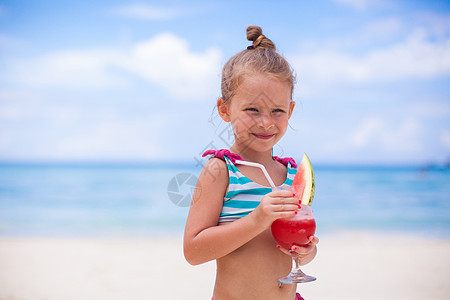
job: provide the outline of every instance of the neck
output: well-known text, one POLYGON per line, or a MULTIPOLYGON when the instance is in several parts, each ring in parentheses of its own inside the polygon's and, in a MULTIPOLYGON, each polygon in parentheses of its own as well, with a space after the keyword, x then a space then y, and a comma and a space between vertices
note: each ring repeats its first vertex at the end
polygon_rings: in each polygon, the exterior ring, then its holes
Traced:
POLYGON ((254 162, 266 165, 274 161, 272 155, 272 149, 266 151, 260 152, 252 150, 246 147, 239 147, 239 145, 234 144, 230 149, 230 151, 237 154, 241 156, 243 160, 251 162, 254 162))

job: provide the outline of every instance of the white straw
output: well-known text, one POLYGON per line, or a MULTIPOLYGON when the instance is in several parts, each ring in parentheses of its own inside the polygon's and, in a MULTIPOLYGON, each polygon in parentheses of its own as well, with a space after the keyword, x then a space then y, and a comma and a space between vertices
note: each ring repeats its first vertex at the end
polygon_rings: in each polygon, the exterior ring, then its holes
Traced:
POLYGON ((264 166, 258 163, 251 162, 239 160, 234 161, 238 164, 248 165, 251 166, 260 168, 264 174, 269 183, 272 188, 276 188, 275 184, 274 183, 268 173, 264 166))

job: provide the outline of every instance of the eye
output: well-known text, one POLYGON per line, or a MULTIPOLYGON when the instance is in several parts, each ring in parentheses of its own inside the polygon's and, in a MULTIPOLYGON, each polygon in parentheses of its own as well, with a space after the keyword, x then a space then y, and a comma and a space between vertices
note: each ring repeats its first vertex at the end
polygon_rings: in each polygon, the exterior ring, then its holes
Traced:
POLYGON ((253 107, 248 107, 250 108, 246 108, 245 111, 254 112, 258 112, 258 109, 253 107))

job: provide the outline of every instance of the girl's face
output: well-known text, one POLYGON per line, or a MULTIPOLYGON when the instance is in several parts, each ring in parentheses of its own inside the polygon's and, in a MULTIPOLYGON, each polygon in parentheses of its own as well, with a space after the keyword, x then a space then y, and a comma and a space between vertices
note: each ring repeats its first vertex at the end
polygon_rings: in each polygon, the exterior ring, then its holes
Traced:
POLYGON ((271 150, 274 145, 282 138, 287 128, 289 120, 296 102, 291 101, 291 89, 288 84, 268 75, 259 74, 252 76, 247 76, 239 86, 234 96, 225 103, 222 98, 218 100, 218 105, 219 113, 224 121, 231 122, 235 138, 235 145, 259 152, 271 150))

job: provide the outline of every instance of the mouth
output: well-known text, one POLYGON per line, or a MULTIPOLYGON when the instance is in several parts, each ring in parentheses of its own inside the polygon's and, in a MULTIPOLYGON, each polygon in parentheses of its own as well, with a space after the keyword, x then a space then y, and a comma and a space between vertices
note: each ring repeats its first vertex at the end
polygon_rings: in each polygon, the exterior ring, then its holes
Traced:
POLYGON ((267 140, 272 138, 272 137, 276 135, 274 134, 262 134, 252 133, 252 135, 259 139, 267 140))

